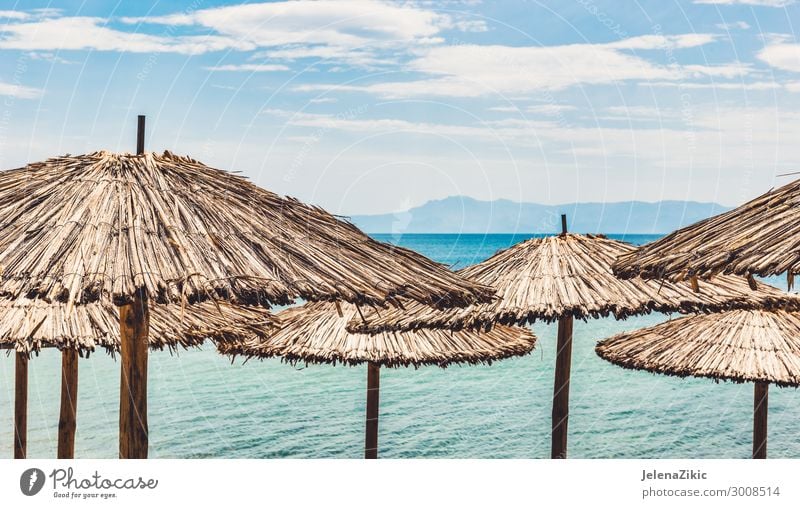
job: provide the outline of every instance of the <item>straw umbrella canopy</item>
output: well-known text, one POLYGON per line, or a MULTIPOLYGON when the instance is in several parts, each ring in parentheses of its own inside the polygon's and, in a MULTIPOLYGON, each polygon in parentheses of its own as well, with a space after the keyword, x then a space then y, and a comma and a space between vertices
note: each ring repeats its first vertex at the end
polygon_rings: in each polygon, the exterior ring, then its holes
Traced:
POLYGON ((694 277, 709 278, 717 274, 735 274, 750 277, 754 275, 767 276, 787 273, 790 290, 793 285, 794 274, 800 272, 800 179, 765 194, 729 211, 678 230, 635 251, 624 254, 614 265, 616 275, 627 278, 638 276, 679 280, 694 277))
MULTIPOLYGON (((22 299, 16 301, 0 300, 0 349, 12 349, 29 358, 33 353, 37 354, 44 348, 54 348, 74 351, 81 356, 86 356, 100 348, 113 356, 120 351, 121 338, 119 324, 119 308, 111 304, 94 303, 76 306, 68 311, 66 304, 60 303, 49 304, 41 300, 22 299)), ((270 329, 277 326, 277 319, 263 308, 239 306, 224 302, 207 301, 195 305, 188 309, 170 305, 156 304, 150 307, 148 344, 151 350, 178 350, 201 345, 208 337, 220 342, 238 340, 269 333, 270 329)))
POLYGON ((89 302, 109 298, 119 305, 132 303, 140 291, 159 304, 226 298, 242 304, 291 304, 296 298, 378 304, 399 296, 443 306, 464 305, 489 298, 492 292, 458 277, 440 265, 412 251, 372 240, 352 225, 322 210, 262 189, 241 177, 171 153, 120 154, 102 151, 84 155, 58 157, 3 172, 0 181, 0 293, 11 298, 27 297, 66 302, 89 302))
POLYGON ((491 298, 491 290, 463 280, 440 265, 410 251, 371 240, 352 225, 321 210, 258 188, 243 177, 209 167, 189 157, 144 152, 144 117, 140 115, 136 155, 105 152, 59 157, 1 173, 0 187, 0 296, 35 298, 72 305, 107 300, 120 306, 121 348, 120 457, 129 458, 147 457, 146 376, 149 302, 186 304, 211 299, 229 300, 241 304, 288 304, 298 297, 310 300, 340 300, 377 305, 401 296, 442 306, 463 305, 491 298))
MULTIPOLYGON (((15 301, 0 299, 0 349, 15 350, 15 383, 14 458, 25 458, 27 439, 27 374, 29 357, 45 348, 57 348, 62 351, 62 371, 61 402, 58 432, 58 458, 74 458, 78 381, 78 356, 87 356, 98 348, 104 349, 113 356, 120 350, 119 308, 111 304, 94 303, 77 306, 70 310, 65 303, 48 303, 41 300, 20 299, 15 301)), ((156 304, 151 307, 149 322, 151 332, 148 337, 149 348, 155 350, 186 348, 199 345, 209 336, 218 342, 240 340, 273 332, 277 325, 275 317, 262 308, 236 306, 226 302, 206 301, 195 305, 187 312, 177 306, 156 304)))
POLYGON ((415 330, 432 327, 456 329, 489 329, 496 323, 508 325, 526 325, 538 320, 549 322, 559 321, 552 421, 552 439, 551 458, 565 458, 567 447, 568 405, 573 319, 597 318, 612 315, 618 319, 651 312, 715 312, 738 308, 785 307, 785 292, 760 284, 760 291, 752 292, 744 279, 737 277, 719 277, 712 282, 698 284, 649 281, 638 278, 624 282, 613 275, 611 265, 617 257, 635 249, 633 245, 599 236, 566 233, 566 220, 562 216, 564 232, 560 235, 529 239, 503 251, 476 265, 459 270, 459 274, 496 289, 499 299, 490 303, 442 311, 415 304, 408 305, 405 311, 394 310, 369 312, 350 323, 351 331, 374 332, 388 330, 415 330))
POLYGON ((734 276, 719 276, 710 281, 700 281, 695 289, 689 281, 677 283, 641 279, 621 280, 613 274, 611 267, 616 257, 637 250, 633 245, 601 236, 568 234, 527 240, 501 251, 484 261, 457 271, 459 275, 496 288, 499 298, 489 303, 444 310, 409 302, 403 309, 373 310, 352 321, 349 326, 352 331, 371 332, 390 330, 414 330, 423 328, 472 329, 489 329, 496 323, 511 325, 524 325, 539 321, 551 323, 565 317, 586 319, 612 316, 619 320, 652 312, 671 313, 717 312, 739 308, 784 308, 787 304, 785 292, 761 282, 755 292, 743 278, 734 276))
POLYGON ((690 376, 733 381, 738 383, 755 382, 754 404, 753 458, 766 458, 767 430, 768 384, 775 384, 783 387, 800 385, 800 318, 798 314, 782 311, 734 310, 719 314, 684 317, 647 328, 614 336, 598 343, 595 350, 599 356, 621 367, 683 377, 690 376))
POLYGON ((434 365, 444 368, 452 364, 490 364, 496 360, 529 353, 535 346, 536 338, 530 330, 516 327, 498 326, 488 332, 439 330, 429 329, 410 332, 389 332, 378 334, 352 334, 347 331, 347 323, 359 313, 355 305, 337 306, 328 302, 316 302, 278 312, 280 330, 265 339, 258 337, 239 342, 218 342, 218 351, 229 355, 262 358, 280 357, 288 363, 299 362, 325 364, 368 365, 366 423, 365 458, 377 458, 378 442, 378 417, 380 368, 434 365))

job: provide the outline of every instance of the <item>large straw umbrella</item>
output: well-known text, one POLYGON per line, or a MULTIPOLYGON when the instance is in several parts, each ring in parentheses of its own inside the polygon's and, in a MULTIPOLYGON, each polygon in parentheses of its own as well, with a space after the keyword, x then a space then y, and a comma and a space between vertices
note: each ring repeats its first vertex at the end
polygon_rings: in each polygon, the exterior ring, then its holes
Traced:
POLYGON ((261 189, 239 176, 209 167, 189 157, 144 152, 144 117, 140 117, 136 155, 104 152, 54 158, 2 173, 0 188, 0 295, 13 299, 26 297, 77 305, 102 300, 120 306, 121 348, 120 458, 147 457, 146 378, 149 304, 188 304, 209 299, 231 300, 240 304, 289 304, 297 297, 309 300, 337 300, 377 304, 401 296, 445 307, 489 299, 492 291, 464 280, 419 254, 372 240, 352 225, 318 209, 261 189))
POLYGON ((452 364, 464 363, 471 364, 487 363, 508 357, 527 354, 534 348, 536 339, 531 331, 523 328, 498 326, 488 332, 439 330, 427 329, 410 332, 389 332, 373 335, 348 333, 346 326, 359 312, 355 305, 338 306, 325 302, 317 302, 285 310, 277 314, 280 330, 265 339, 257 337, 242 342, 228 341, 219 343, 218 348, 222 353, 261 358, 280 357, 291 364, 295 362, 354 365, 367 363, 367 386, 365 459, 377 459, 378 447, 379 384, 380 367, 400 367, 434 365, 444 368, 452 364))
POLYGON ((755 275, 766 276, 786 273, 790 290, 793 285, 794 274, 800 272, 800 179, 765 194, 729 211, 680 229, 658 240, 620 257, 614 266, 615 273, 622 277, 668 278, 672 280, 680 280, 693 277, 708 278, 720 273, 742 275, 751 278, 755 275))
MULTIPOLYGON (((111 304, 94 303, 77 306, 69 311, 64 303, 48 303, 41 300, 20 299, 16 301, 0 300, 0 349, 15 350, 15 383, 14 458, 25 458, 27 438, 27 375, 29 358, 45 348, 58 348, 62 355, 62 381, 57 454, 57 458, 74 458, 78 386, 78 356, 87 356, 98 349, 103 349, 113 356, 120 351, 119 308, 111 304)), ((148 341, 150 349, 155 350, 186 348, 199 345, 208 337, 213 337, 216 342, 238 341, 273 332, 276 327, 275 317, 261 308, 235 306, 225 302, 202 302, 191 307, 191 312, 184 312, 177 306, 156 304, 151 307, 148 341)))
POLYGON ((412 303, 403 310, 370 312, 350 323, 350 330, 370 333, 387 330, 416 330, 430 327, 456 329, 488 329, 495 323, 510 325, 527 325, 535 321, 558 322, 557 346, 553 400, 551 458, 566 458, 573 320, 613 316, 617 319, 652 312, 713 312, 738 308, 783 307, 785 293, 765 285, 757 292, 751 291, 744 279, 737 277, 719 277, 711 283, 696 284, 649 281, 638 278, 628 281, 620 280, 612 274, 611 265, 617 257, 636 249, 632 245, 600 236, 570 234, 566 232, 566 219, 562 216, 563 234, 541 238, 532 238, 500 252, 480 263, 457 271, 460 275, 495 288, 500 299, 490 303, 443 311, 412 303))
POLYGON ((719 314, 684 317, 632 332, 620 334, 597 343, 596 351, 599 356, 622 367, 684 377, 691 376, 733 381, 755 383, 754 398, 753 458, 767 458, 767 442, 768 385, 800 386, 800 315, 783 311, 735 310, 719 314))

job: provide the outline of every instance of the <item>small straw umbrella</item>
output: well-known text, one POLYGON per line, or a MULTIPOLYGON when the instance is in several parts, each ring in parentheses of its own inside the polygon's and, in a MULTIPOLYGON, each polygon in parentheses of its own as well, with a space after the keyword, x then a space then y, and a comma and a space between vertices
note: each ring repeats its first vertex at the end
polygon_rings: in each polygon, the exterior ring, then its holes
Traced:
POLYGON ((783 387, 800 385, 800 316, 791 312, 754 310, 734 310, 718 314, 682 317, 652 327, 616 335, 597 344, 596 351, 599 356, 622 367, 684 377, 691 376, 733 381, 738 383, 755 382, 754 399, 753 458, 767 458, 767 444, 768 387, 770 383, 783 387))
POLYGON ((218 350, 224 354, 263 358, 280 357, 291 364, 298 362, 325 364, 367 365, 367 389, 365 459, 377 459, 378 447, 379 381, 381 367, 400 367, 434 365, 444 368, 452 364, 464 363, 471 364, 488 363, 508 357, 527 354, 534 348, 536 339, 529 329, 499 326, 488 332, 436 330, 431 329, 408 332, 390 332, 373 335, 348 333, 346 326, 359 312, 355 305, 336 306, 326 302, 317 302, 285 310, 277 314, 280 330, 267 338, 255 337, 243 342, 229 341, 218 343, 218 350))
MULTIPOLYGON (((66 303, 49 304, 41 300, 20 299, 16 301, 0 300, 0 349, 15 350, 15 385, 14 458, 25 458, 27 439, 27 374, 29 357, 45 348, 58 348, 62 353, 62 382, 57 454, 57 458, 73 458, 76 421, 78 378, 78 356, 87 356, 100 347, 113 356, 120 350, 119 308, 113 305, 94 303, 78 306, 68 311, 66 303)), ((213 337, 216 342, 235 341, 270 333, 276 329, 276 318, 261 308, 236 306, 226 302, 208 302, 193 305, 191 312, 183 312, 176 306, 156 304, 151 307, 148 342, 151 350, 187 348, 200 345, 207 337, 213 337)))
POLYGON ((631 252, 622 255, 614 265, 614 272, 621 277, 668 278, 672 280, 681 280, 692 277, 709 278, 719 273, 743 275, 752 281, 754 275, 765 276, 787 274, 789 290, 793 285, 793 276, 800 271, 800 179, 756 198, 734 209, 683 228, 631 252))
POLYGON ((552 425, 551 458, 566 458, 573 320, 613 316, 617 319, 653 312, 714 312, 739 308, 782 308, 785 304, 785 293, 763 284, 759 291, 752 292, 745 280, 739 277, 719 277, 711 283, 697 284, 649 281, 638 278, 628 281, 621 280, 613 275, 611 265, 617 257, 636 249, 633 245, 599 236, 570 234, 566 232, 566 217, 562 215, 562 231, 560 235, 529 239, 499 253, 480 263, 457 271, 460 275, 495 288, 500 299, 490 303, 442 311, 418 304, 411 304, 404 310, 375 311, 353 320, 348 326, 351 331, 370 333, 392 330, 406 331, 426 328, 469 329, 490 329, 494 323, 523 326, 537 321, 558 322, 552 425))
POLYGON ((263 305, 292 303, 294 299, 335 300, 379 305, 403 296, 443 307, 465 305, 491 299, 493 291, 458 277, 443 266, 409 250, 373 241, 354 226, 319 209, 261 189, 242 177, 209 167, 189 157, 144 152, 144 116, 139 116, 137 154, 118 154, 102 151, 84 155, 58 157, 3 172, 0 187, 0 295, 11 299, 34 298, 73 305, 102 301, 120 306, 121 347, 120 458, 146 458, 148 445, 146 416, 148 317, 150 303, 185 305, 209 299, 230 300, 239 304, 263 305))

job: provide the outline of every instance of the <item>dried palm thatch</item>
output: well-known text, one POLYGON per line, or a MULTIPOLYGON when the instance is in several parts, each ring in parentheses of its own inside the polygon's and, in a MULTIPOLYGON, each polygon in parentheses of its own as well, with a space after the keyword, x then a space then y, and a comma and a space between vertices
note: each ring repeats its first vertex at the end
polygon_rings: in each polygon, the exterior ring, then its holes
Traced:
POLYGON ((684 377, 691 376, 738 382, 756 382, 773 383, 780 386, 800 386, 800 315, 783 311, 735 310, 719 314, 682 317, 651 327, 615 336, 597 343, 596 351, 599 356, 622 367, 684 377))
POLYGON ((500 298, 490 303, 459 309, 438 310, 420 304, 410 303, 404 309, 376 310, 355 319, 348 325, 350 330, 365 333, 374 333, 390 330, 415 330, 423 328, 472 329, 489 329, 493 323, 508 325, 523 325, 538 321, 552 322, 563 317, 586 319, 612 315, 618 319, 653 312, 715 312, 739 308, 799 308, 800 300, 766 284, 759 283, 755 292, 742 277, 722 276, 697 285, 697 292, 689 282, 674 283, 640 279, 621 280, 613 275, 611 265, 618 256, 634 251, 635 247, 627 243, 593 235, 563 234, 556 236, 530 239, 497 253, 483 262, 460 270, 457 274, 495 288, 500 298))
POLYGON ((86 155, 64 156, 3 172, 0 181, 0 292, 13 299, 24 297, 53 301, 86 303, 110 297, 118 304, 128 303, 140 287, 157 303, 227 299, 243 304, 288 304, 298 297, 310 300, 335 300, 379 304, 398 295, 442 306, 462 305, 490 299, 492 291, 464 280, 443 267, 414 252, 372 240, 354 226, 321 210, 258 188, 244 178, 168 152, 137 155, 97 152, 86 155))
MULTIPOLYGON (((55 347, 59 349, 76 349, 82 354, 88 354, 100 346, 112 355, 119 350, 120 342, 119 310, 115 305, 94 303, 68 308, 67 304, 59 303, 49 304, 41 300, 22 299, 17 301, 0 301, 0 348, 11 349, 27 354, 40 351, 44 347, 55 347)), ((225 302, 201 302, 184 311, 173 305, 152 305, 150 309, 150 322, 149 344, 151 349, 175 349, 200 345, 205 339, 212 339, 216 342, 238 341, 254 337, 264 337, 277 329, 277 320, 263 308, 235 306, 225 302)))
POLYGON ((280 323, 280 330, 266 339, 256 338, 239 342, 218 342, 219 351, 226 354, 260 358, 281 357, 288 362, 324 363, 353 365, 366 362, 387 367, 433 365, 444 367, 456 363, 478 364, 529 353, 535 346, 536 338, 529 329, 499 326, 489 332, 436 330, 426 330, 399 333, 391 332, 375 335, 347 333, 346 324, 359 312, 355 305, 343 305, 341 315, 335 305, 327 302, 316 302, 282 311, 277 316, 280 323))
POLYGON ((682 280, 692 276, 708 278, 717 274, 757 275, 766 276, 788 273, 790 290, 793 285, 793 276, 800 271, 800 179, 789 184, 767 193, 737 208, 678 230, 667 236, 620 257, 614 266, 615 273, 622 277, 668 278, 672 280, 682 280))

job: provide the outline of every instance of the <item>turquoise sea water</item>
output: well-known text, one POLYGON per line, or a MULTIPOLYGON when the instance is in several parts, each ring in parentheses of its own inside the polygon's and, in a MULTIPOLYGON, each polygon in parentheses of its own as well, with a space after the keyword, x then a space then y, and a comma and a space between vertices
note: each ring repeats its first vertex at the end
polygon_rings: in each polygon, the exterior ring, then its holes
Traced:
MULTIPOLYGON (((302 457, 362 457, 366 371, 365 367, 315 366, 295 368, 275 360, 231 363, 208 346, 203 350, 150 354, 149 388, 150 458, 236 457, 241 458, 302 457)), ((573 354, 569 454, 576 458, 746 458, 751 450, 753 386, 694 379, 681 379, 620 369, 599 359, 593 351, 596 340, 620 332, 654 324, 667 318, 662 315, 651 315, 620 322, 610 319, 576 323, 573 354)), ((549 456, 549 434, 554 360, 555 326, 535 325, 540 342, 531 355, 482 367, 383 369, 381 385, 380 457, 388 458, 421 457, 479 458, 544 458, 549 456)), ((119 364, 102 352, 80 362, 76 458, 114 458, 117 454, 119 364)), ((30 361, 28 456, 55 457, 60 386, 60 354, 47 350, 30 361)), ((496 235, 375 235, 383 241, 394 241, 458 268, 482 260, 498 250, 530 236, 496 235)), ((800 392, 793 389, 770 388, 769 453, 770 457, 800 457, 800 392)), ((13 356, 0 355, 0 458, 12 456, 13 356)), ((628 235, 625 240, 640 244, 657 237, 628 235)), ((769 281, 785 288, 781 279, 769 281)))

